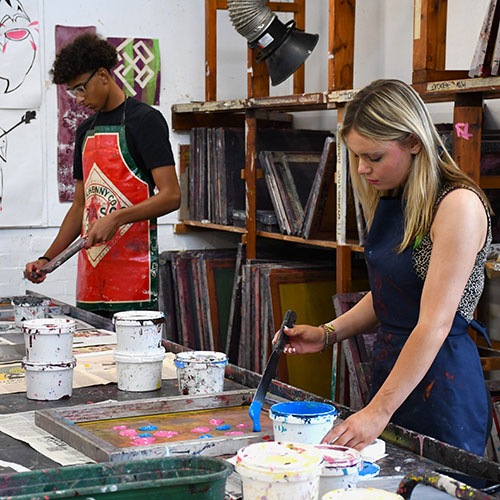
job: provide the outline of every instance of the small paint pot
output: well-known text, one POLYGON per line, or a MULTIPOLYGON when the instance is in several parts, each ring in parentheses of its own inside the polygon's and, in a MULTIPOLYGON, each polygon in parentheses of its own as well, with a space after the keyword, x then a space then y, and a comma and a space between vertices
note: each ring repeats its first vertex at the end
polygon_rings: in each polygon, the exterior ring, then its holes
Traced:
POLYGON ((235 468, 242 480, 243 498, 250 500, 259 500, 263 498, 267 500, 281 500, 285 498, 296 500, 307 500, 318 498, 319 484, 321 469, 322 455, 311 447, 291 443, 269 442, 263 442, 250 445, 238 451, 235 468))
POLYGON ((229 362, 226 353, 211 351, 188 351, 177 354, 174 362, 177 369, 177 373, 179 392, 184 395, 205 394, 223 392, 225 368, 229 362))
POLYGON ((12 297, 11 302, 14 308, 14 314, 15 326, 21 327, 24 321, 27 321, 35 319, 47 318, 49 314, 49 307, 50 301, 39 297, 29 296, 19 296, 15 297, 12 297))
POLYGON ((77 323, 73 320, 62 318, 42 318, 23 322, 22 330, 24 334, 25 345, 26 349, 26 361, 38 363, 55 364, 67 362, 73 359, 72 349, 73 345, 73 338, 77 323))
POLYGON ((282 441, 309 444, 319 444, 323 438, 332 427, 338 413, 335 407, 329 404, 309 401, 294 401, 280 403, 273 405, 269 411, 269 415, 273 422, 274 437, 275 441, 282 441))
POLYGON ((358 482, 359 474, 363 464, 360 452, 352 448, 336 445, 320 445, 312 446, 323 455, 323 468, 320 481, 320 497, 331 490, 355 488, 358 482))
POLYGON ((162 328, 165 321, 165 316, 163 312, 157 311, 125 311, 116 313, 113 317, 117 338, 117 350, 121 353, 137 353, 144 354, 157 352, 158 349, 162 347, 162 328))
POLYGON ((119 390, 133 392, 140 392, 153 391, 161 388, 162 367, 165 356, 165 350, 162 346, 156 353, 146 354, 139 355, 115 351, 114 355, 117 371, 117 385, 119 390))
POLYGON ((354 488, 350 489, 342 489, 331 491, 322 496, 320 500, 404 500, 403 497, 397 494, 380 489, 372 488, 354 488))
POLYGON ((57 400, 71 397, 72 393, 73 375, 74 368, 76 365, 76 360, 74 357, 69 361, 53 364, 29 362, 23 357, 22 366, 25 370, 26 392, 27 399, 38 400, 57 400))

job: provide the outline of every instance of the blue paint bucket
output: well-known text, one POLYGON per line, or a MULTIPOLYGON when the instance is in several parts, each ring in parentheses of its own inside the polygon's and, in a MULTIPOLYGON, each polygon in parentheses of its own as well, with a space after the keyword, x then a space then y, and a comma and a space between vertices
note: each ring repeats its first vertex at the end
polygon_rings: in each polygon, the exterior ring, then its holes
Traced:
POLYGON ((307 444, 319 444, 323 438, 333 426, 333 422, 337 417, 338 413, 335 407, 329 404, 309 401, 294 401, 290 402, 279 403, 272 406, 269 412, 270 417, 273 421, 274 440, 307 444))

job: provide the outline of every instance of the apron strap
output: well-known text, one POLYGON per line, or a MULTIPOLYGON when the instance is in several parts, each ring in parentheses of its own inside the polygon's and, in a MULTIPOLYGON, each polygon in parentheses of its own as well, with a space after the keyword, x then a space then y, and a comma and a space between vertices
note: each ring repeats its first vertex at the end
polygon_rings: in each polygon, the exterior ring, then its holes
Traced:
POLYGON ((470 322, 470 326, 478 333, 482 334, 486 340, 490 348, 492 348, 492 345, 488 335, 487 332, 486 326, 480 322, 475 319, 474 319, 470 322))

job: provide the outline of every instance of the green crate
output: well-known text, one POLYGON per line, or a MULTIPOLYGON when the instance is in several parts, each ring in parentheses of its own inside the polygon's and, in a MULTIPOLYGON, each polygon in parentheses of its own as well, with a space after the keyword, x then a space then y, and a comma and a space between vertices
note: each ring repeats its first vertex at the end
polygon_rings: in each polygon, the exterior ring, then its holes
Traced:
POLYGON ((226 478, 232 472, 232 466, 222 459, 206 457, 187 456, 146 459, 126 462, 113 462, 64 467, 0 475, 0 500, 35 500, 68 499, 79 497, 83 500, 111 498, 115 500, 143 499, 152 500, 166 499, 173 500, 224 500, 226 478))

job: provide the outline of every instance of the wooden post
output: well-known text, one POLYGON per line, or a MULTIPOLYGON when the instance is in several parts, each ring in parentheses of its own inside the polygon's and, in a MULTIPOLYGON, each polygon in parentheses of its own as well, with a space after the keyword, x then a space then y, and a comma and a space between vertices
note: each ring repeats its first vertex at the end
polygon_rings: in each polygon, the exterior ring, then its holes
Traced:
POLYGON ((217 75, 217 65, 216 61, 217 43, 217 0, 205 0, 205 101, 216 101, 217 75))
POLYGON ((336 90, 353 89, 354 37, 355 11, 355 0, 329 0, 329 30, 328 53, 328 91, 336 90))
POLYGON ((248 48, 247 62, 248 68, 247 89, 249 98, 256 97, 264 97, 269 96, 270 80, 267 65, 265 62, 257 63, 256 58, 259 52, 248 48))
POLYGON ((482 93, 468 93, 462 94, 458 93, 455 98, 454 115, 454 127, 453 156, 459 167, 465 172, 472 177, 475 182, 479 184, 480 178, 481 143, 481 138, 483 111, 482 109, 483 99, 482 93))
MULTIPOLYGON (((293 78, 293 94, 301 94, 305 92, 305 66, 304 64, 295 71, 293 78)), ((294 15, 294 19, 296 23, 296 27, 301 30, 305 32, 305 0, 296 0, 295 2, 297 9, 294 15)))
POLYGON ((257 123, 254 109, 250 109, 246 111, 245 130, 245 138, 246 158, 245 169, 246 191, 246 259, 256 259, 256 145, 257 123))

